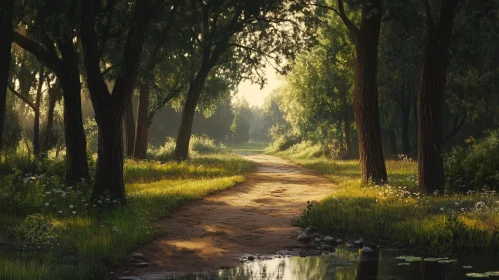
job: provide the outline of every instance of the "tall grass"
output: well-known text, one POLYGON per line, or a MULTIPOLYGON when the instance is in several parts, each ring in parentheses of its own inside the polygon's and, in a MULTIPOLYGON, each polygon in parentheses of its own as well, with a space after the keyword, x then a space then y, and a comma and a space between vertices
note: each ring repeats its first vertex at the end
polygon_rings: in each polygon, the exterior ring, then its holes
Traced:
MULTIPOLYGON (((159 232, 153 226, 154 222, 162 217, 168 216, 172 211, 193 200, 200 199, 209 194, 226 189, 244 180, 244 174, 254 168, 254 164, 230 154, 196 156, 190 162, 180 163, 137 162, 127 161, 125 168, 126 187, 128 196, 128 203, 103 212, 96 209, 115 203, 106 199, 92 203, 88 201, 91 187, 84 182, 71 186, 61 185, 62 179, 57 176, 46 177, 35 174, 12 180, 18 190, 25 191, 30 200, 25 202, 21 196, 18 201, 30 206, 23 210, 17 203, 11 203, 8 208, 3 205, 0 218, 0 279, 102 279, 104 274, 115 264, 126 260, 128 254, 135 246, 148 242, 159 232), (21 250, 19 245, 30 240, 30 246, 34 240, 18 237, 29 236, 32 229, 37 229, 37 238, 30 250, 21 250), (40 214, 48 220, 33 225, 26 222, 25 217, 35 213, 40 214), (58 244, 47 246, 44 238, 55 238, 58 244), (36 246, 42 246, 37 251, 36 246)), ((0 187, 4 199, 10 199, 12 190, 6 187, 0 187)), ((1 203, 6 205, 6 200, 0 198, 1 203)))
MULTIPOLYGON (((417 163, 407 160, 386 162, 390 182, 384 185, 360 185, 360 166, 358 161, 341 161, 322 158, 310 159, 302 159, 288 154, 288 156, 304 166, 322 173, 338 184, 339 190, 320 202, 310 205, 296 222, 303 227, 311 226, 335 234, 384 240, 389 240, 420 248, 428 254, 474 252, 482 252, 495 253, 499 252, 499 197, 495 191, 484 189, 477 191, 470 191, 466 194, 448 193, 424 196, 417 192, 417 163)), ((280 153, 281 157, 287 154, 280 153)))

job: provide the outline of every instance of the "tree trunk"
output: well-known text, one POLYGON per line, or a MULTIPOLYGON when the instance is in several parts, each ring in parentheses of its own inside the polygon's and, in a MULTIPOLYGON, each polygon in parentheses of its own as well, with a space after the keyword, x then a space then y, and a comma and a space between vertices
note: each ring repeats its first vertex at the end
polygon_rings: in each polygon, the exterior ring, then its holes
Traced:
POLYGON ((125 109, 125 113, 123 122, 124 128, 125 134, 124 132, 125 137, 126 151, 125 153, 127 157, 132 157, 133 155, 134 148, 135 134, 135 122, 133 112, 133 103, 134 102, 130 101, 125 109))
POLYGON ((350 129, 351 123, 350 118, 347 110, 345 111, 344 122, 344 132, 345 152, 345 158, 347 159, 351 158, 351 134, 350 136, 351 127, 350 129))
POLYGON ((6 105, 7 87, 8 76, 10 67, 11 57, 12 31, 13 33, 12 18, 12 12, 13 0, 3 0, 0 4, 0 74, 0 152, 2 148, 2 139, 4 123, 6 105))
POLYGON ((125 190, 123 178, 123 167, 124 161, 122 127, 122 120, 123 113, 120 114, 112 111, 107 111, 99 118, 98 127, 98 159, 96 169, 95 185, 100 187, 94 187, 92 195, 92 199, 98 201, 108 196, 121 199, 125 198, 125 190))
POLYGON ((34 110, 34 114, 33 137, 33 151, 35 159, 37 159, 40 155, 40 107, 43 83, 44 83, 44 70, 43 66, 42 66, 39 73, 37 90, 36 93, 34 110))
POLYGON ((378 48, 381 19, 381 0, 372 0, 363 5, 363 17, 356 44, 356 60, 355 79, 354 102, 354 113, 357 126, 359 141, 359 149, 362 179, 362 184, 367 184, 371 182, 376 183, 387 181, 387 175, 383 152, 379 113, 378 86, 377 81, 378 59, 378 48))
POLYGON ((204 70, 202 69, 199 73, 194 81, 190 85, 189 90, 187 94, 187 98, 183 108, 182 117, 176 141, 176 146, 174 154, 174 160, 178 161, 182 161, 187 160, 189 151, 189 146, 194 116, 196 107, 207 77, 209 70, 204 70))
POLYGON ((138 159, 146 159, 147 155, 148 135, 149 122, 148 118, 149 98, 150 91, 147 83, 142 83, 140 87, 140 92, 138 108, 137 115, 137 120, 135 138, 134 157, 138 159))
POLYGON ((44 135, 41 147, 43 153, 48 152, 54 145, 53 127, 54 119, 54 112, 56 103, 60 96, 60 90, 58 86, 50 89, 49 96, 49 102, 47 110, 47 117, 46 126, 44 131, 44 135))
POLYGON ((67 167, 66 168, 66 179, 68 183, 73 183, 78 181, 82 178, 88 179, 89 177, 86 148, 86 140, 83 125, 83 120, 81 106, 81 91, 80 76, 78 64, 78 58, 71 40, 71 38, 66 38, 60 48, 63 64, 63 70, 61 74, 61 81, 63 90, 64 104, 64 125, 67 167))
POLYGON ((419 188, 422 193, 432 193, 436 191, 441 192, 444 187, 444 172, 441 148, 442 136, 442 108, 444 100, 444 92, 446 81, 446 76, 448 57, 448 51, 452 30, 453 22, 458 0, 441 0, 440 17, 438 25, 433 21, 429 3, 426 1, 427 9, 427 28, 422 60, 421 64, 420 85, 418 93, 418 164, 419 188))

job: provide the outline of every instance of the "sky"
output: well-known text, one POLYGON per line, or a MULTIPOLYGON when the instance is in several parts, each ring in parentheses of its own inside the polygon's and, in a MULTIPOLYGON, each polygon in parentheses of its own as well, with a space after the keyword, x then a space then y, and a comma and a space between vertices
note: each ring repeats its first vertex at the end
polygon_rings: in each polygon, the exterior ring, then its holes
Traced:
POLYGON ((274 69, 268 66, 265 71, 266 76, 268 81, 267 82, 263 89, 260 89, 260 86, 256 84, 253 84, 249 81, 245 81, 239 84, 238 89, 238 94, 233 99, 237 99, 241 97, 245 98, 248 102, 250 106, 262 106, 266 97, 275 89, 281 86, 282 82, 280 77, 276 74, 274 69))

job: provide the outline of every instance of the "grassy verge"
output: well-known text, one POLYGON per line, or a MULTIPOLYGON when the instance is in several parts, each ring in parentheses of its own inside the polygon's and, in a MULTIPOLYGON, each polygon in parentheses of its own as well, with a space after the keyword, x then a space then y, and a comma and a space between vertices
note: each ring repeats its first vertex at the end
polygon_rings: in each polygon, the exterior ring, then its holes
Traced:
POLYGON ((245 180, 244 174, 254 169, 254 164, 230 154, 197 156, 187 163, 168 163, 127 161, 125 169, 126 186, 129 199, 127 205, 115 207, 104 214, 95 209, 110 206, 115 203, 104 198, 95 205, 87 201, 91 187, 84 183, 71 186, 61 185, 62 179, 57 176, 41 176, 33 174, 20 180, 12 180, 22 197, 16 197, 6 188, 0 189, 3 193, 0 218, 0 279, 101 279, 112 265, 124 261, 131 250, 136 246, 150 241, 158 232, 153 227, 153 223, 160 218, 166 216, 179 207, 189 202, 230 187, 245 180), (13 201, 10 205, 6 205, 9 198, 13 201))
POLYGON ((417 164, 410 161, 386 161, 389 177, 389 183, 381 186, 377 185, 362 186, 360 182, 360 167, 358 161, 339 161, 324 159, 311 159, 297 158, 286 152, 276 154, 294 160, 308 168, 313 169, 327 176, 339 185, 339 190, 327 198, 308 207, 298 221, 301 226, 312 226, 328 232, 353 236, 395 241, 418 247, 430 254, 472 252, 482 252, 497 253, 499 249, 499 196, 493 191, 484 190, 460 194, 442 194, 438 196, 422 196, 417 191, 417 164))

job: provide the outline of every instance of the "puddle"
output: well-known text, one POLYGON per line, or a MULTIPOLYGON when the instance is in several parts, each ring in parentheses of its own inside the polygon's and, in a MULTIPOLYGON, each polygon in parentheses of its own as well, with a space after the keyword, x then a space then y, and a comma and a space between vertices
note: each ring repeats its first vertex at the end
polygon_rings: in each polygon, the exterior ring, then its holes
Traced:
POLYGON ((357 251, 339 248, 337 252, 319 256, 301 257, 296 256, 284 257, 276 257, 272 259, 256 260, 244 263, 234 268, 221 270, 212 273, 174 277, 174 279, 190 280, 194 279, 198 280, 235 279, 245 280, 262 279, 302 280, 309 279, 336 279, 340 280, 361 279, 393 280, 397 279, 412 280, 447 279, 451 280, 474 279, 468 276, 486 277, 486 279, 499 279, 499 262, 499 256, 464 256, 456 259, 447 257, 438 256, 421 261, 419 256, 408 250, 391 249, 381 249, 378 258, 374 257, 368 258, 364 257, 360 258, 357 251))

